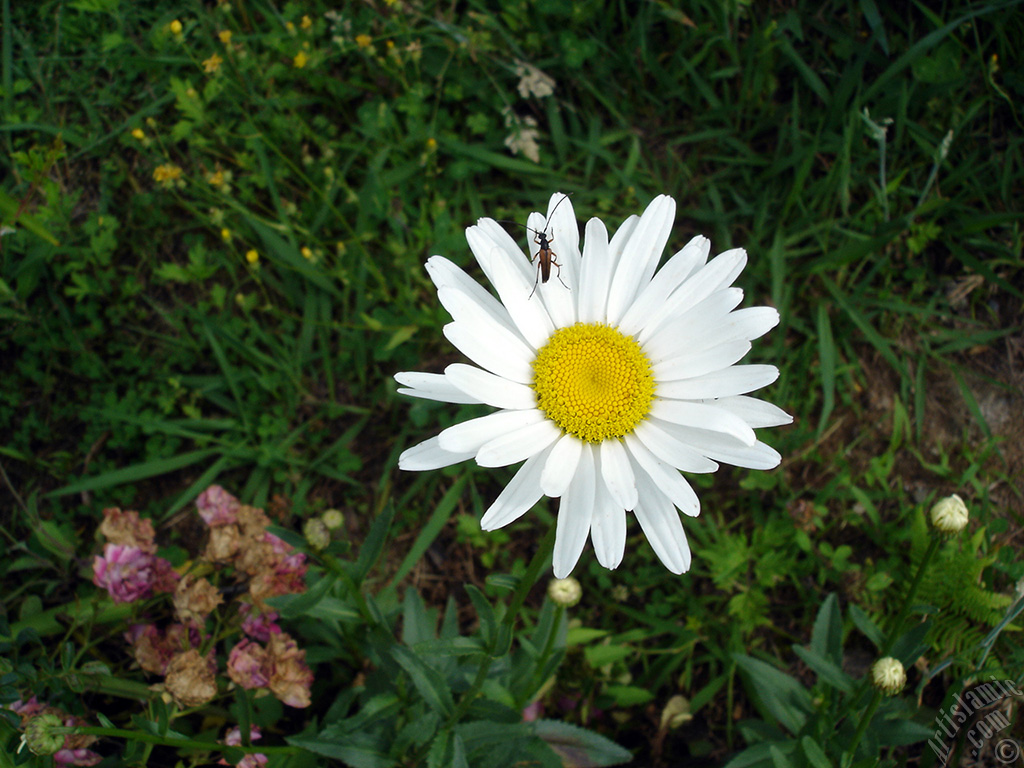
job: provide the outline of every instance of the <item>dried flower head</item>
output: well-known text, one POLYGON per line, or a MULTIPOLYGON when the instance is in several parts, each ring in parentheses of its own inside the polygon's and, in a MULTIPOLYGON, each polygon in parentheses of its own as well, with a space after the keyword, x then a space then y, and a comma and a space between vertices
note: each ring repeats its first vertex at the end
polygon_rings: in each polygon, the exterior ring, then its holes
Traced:
POLYGON ((219 590, 206 579, 201 577, 197 578, 191 575, 187 575, 181 578, 173 597, 176 617, 183 623, 193 623, 202 625, 211 612, 219 605, 223 603, 223 598, 219 590))
POLYGON ((272 671, 269 684, 270 689, 279 700, 292 707, 303 708, 311 705, 310 690, 313 680, 313 674, 305 662, 305 651, 298 648, 294 640, 284 632, 271 636, 267 649, 272 671))
POLYGON ((174 655, 168 667, 165 682, 166 689, 180 706, 187 707, 199 706, 212 700, 217 695, 216 676, 216 666, 211 658, 202 656, 198 650, 192 649, 174 655))
POLYGON ((151 554, 156 551, 154 526, 149 519, 140 519, 138 511, 123 511, 117 507, 103 510, 104 519, 99 529, 101 534, 111 543, 135 547, 151 554))

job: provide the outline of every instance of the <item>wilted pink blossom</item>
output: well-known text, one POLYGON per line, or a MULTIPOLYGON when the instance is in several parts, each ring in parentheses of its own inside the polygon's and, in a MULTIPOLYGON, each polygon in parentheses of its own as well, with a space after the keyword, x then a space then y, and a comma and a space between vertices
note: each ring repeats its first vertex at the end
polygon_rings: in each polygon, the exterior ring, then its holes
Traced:
POLYGON ((242 639, 230 652, 227 664, 227 670, 229 678, 242 688, 249 689, 267 687, 270 681, 270 671, 266 648, 248 639, 242 639))
POLYGON ((19 699, 8 705, 8 709, 20 715, 23 719, 35 716, 42 712, 47 705, 38 701, 37 697, 34 694, 27 702, 19 699))
MULTIPOLYGON (((258 768, 268 763, 268 759, 265 754, 257 753, 248 754, 240 761, 236 765, 240 768, 258 768)), ((242 742, 241 737, 240 728, 237 725, 228 731, 224 738, 223 743, 228 746, 241 746, 242 742)), ((251 726, 250 731, 250 742, 254 742, 262 737, 259 727, 251 726)), ((230 765, 226 760, 222 759, 217 763, 220 765, 230 765)))
POLYGON ((202 638, 198 628, 176 623, 170 625, 164 632, 151 624, 133 624, 123 637, 131 646, 133 655, 143 670, 156 674, 164 675, 172 658, 182 651, 200 647, 202 638))
POLYGON ((53 755, 54 766, 93 766, 99 763, 102 759, 101 755, 91 750, 84 748, 77 748, 75 749, 63 748, 53 755))
POLYGON ((152 594, 152 588, 154 573, 154 556, 137 547, 115 544, 107 544, 104 549, 104 555, 95 557, 93 565, 94 574, 93 583, 107 590, 115 603, 128 603, 148 597, 152 594))
POLYGON ((239 500, 219 485, 213 485, 208 488, 197 497, 196 503, 199 513, 207 524, 212 527, 235 523, 237 518, 236 512, 240 506, 239 500))
POLYGON ((269 686, 271 690, 278 699, 287 705, 298 708, 308 707, 311 703, 310 690, 313 680, 313 674, 305 662, 306 650, 299 649, 293 639, 288 634, 282 633, 271 637, 268 645, 267 652, 271 667, 269 686))
POLYGON ((168 593, 175 592, 180 576, 174 569, 172 564, 167 560, 161 557, 154 557, 153 566, 152 588, 153 594, 168 593))
POLYGON ((242 629, 244 633, 256 640, 267 642, 272 634, 277 634, 282 631, 276 621, 279 617, 278 613, 268 608, 261 612, 250 604, 242 602, 239 607, 239 612, 243 616, 242 629))

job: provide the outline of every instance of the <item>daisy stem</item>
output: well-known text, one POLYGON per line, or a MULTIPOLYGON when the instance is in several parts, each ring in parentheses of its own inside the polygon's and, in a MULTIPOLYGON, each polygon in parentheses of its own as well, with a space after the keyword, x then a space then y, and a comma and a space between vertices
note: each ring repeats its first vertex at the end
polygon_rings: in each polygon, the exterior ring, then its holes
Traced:
POLYGON ((926 551, 922 558, 918 568, 899 613, 891 626, 887 639, 880 652, 880 657, 888 656, 896 641, 903 632, 903 626, 929 563, 937 550, 942 537, 938 535, 933 535, 926 551))
POLYGON ((450 728, 459 722, 479 694, 488 676, 493 660, 507 652, 507 648, 502 648, 506 644, 499 639, 505 636, 510 644, 515 620, 530 590, 536 583, 543 569, 550 565, 556 530, 555 526, 551 526, 549 531, 542 541, 518 583, 507 610, 501 620, 501 631, 495 633, 495 644, 482 659, 473 683, 460 700, 455 710, 443 728, 450 728))
MULTIPOLYGON (((845 753, 844 758, 848 756, 851 762, 856 753, 857 748, 873 717, 883 697, 882 691, 876 689, 872 699, 858 726, 857 730, 850 744, 845 753)), ((844 759, 844 764, 848 764, 844 759)))

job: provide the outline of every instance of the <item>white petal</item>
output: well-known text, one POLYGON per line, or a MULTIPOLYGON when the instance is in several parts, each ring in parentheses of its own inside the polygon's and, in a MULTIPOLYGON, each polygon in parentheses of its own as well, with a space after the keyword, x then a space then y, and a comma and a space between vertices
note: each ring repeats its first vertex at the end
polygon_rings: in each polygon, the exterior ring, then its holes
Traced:
POLYGON ((585 445, 575 474, 560 502, 556 525, 556 536, 553 554, 553 570, 555 578, 566 578, 571 572, 579 558, 590 532, 597 485, 592 446, 585 445))
POLYGON ((607 230, 600 219, 592 218, 586 224, 583 256, 580 271, 580 284, 578 300, 578 318, 581 323, 605 322, 608 290, 614 265, 609 247, 607 230))
POLYGON ((773 469, 781 464, 781 456, 776 450, 759 441, 754 446, 746 447, 740 447, 730 450, 716 450, 710 451, 717 459, 725 463, 740 467, 761 470, 768 470, 773 469))
POLYGON ((658 459, 679 470, 696 473, 709 473, 717 471, 719 465, 706 457, 696 449, 684 443, 663 429, 652 419, 644 419, 633 432, 636 436, 658 459))
POLYGON ((652 483, 677 507, 685 514, 694 517, 699 515, 700 509, 699 499, 687 481, 677 470, 650 453, 634 435, 626 435, 626 442, 630 455, 637 465, 637 482, 638 490, 642 485, 641 476, 645 476, 652 483))
POLYGON ((679 440, 695 448, 704 455, 717 461, 734 465, 757 469, 771 469, 778 465, 781 460, 779 454, 768 446, 758 441, 752 446, 745 445, 735 437, 702 429, 661 422, 660 427, 679 440))
POLYGON ((652 365, 652 371, 655 381, 660 382, 693 378, 729 367, 743 358, 752 347, 750 341, 734 341, 697 352, 689 352, 652 365))
POLYGON ((440 448, 438 442, 438 438, 436 436, 406 450, 399 456, 399 469, 411 471, 421 471, 437 469, 455 464, 473 457, 473 453, 464 453, 446 451, 440 448))
POLYGON ((488 262, 493 285, 498 293, 502 303, 509 313, 511 322, 522 337, 535 349, 543 345, 547 340, 555 326, 543 303, 531 297, 533 283, 532 278, 526 278, 517 264, 513 263, 500 249, 493 247, 489 259, 483 259, 488 262))
POLYGON ((626 539, 626 511, 606 493, 597 493, 591 525, 591 539, 598 562, 607 569, 615 569, 622 562, 626 539))
POLYGON ((684 248, 671 257, 642 290, 622 319, 618 326, 619 330, 626 335, 633 335, 646 325, 654 307, 660 307, 674 290, 700 267, 705 264, 710 250, 710 241, 705 237, 697 235, 684 248))
POLYGON ((534 354, 523 342, 506 330, 497 326, 485 329, 457 322, 444 325, 443 333, 450 342, 475 363, 497 375, 524 384, 530 384, 534 378, 531 364, 534 354))
POLYGON ((530 247, 531 260, 535 270, 539 270, 538 256, 540 247, 540 239, 536 233, 546 235, 552 256, 552 264, 548 281, 537 283, 538 273, 534 273, 534 283, 537 287, 535 295, 544 303, 551 318, 557 328, 572 325, 575 321, 575 297, 572 290, 578 285, 578 277, 580 264, 578 227, 569 198, 561 193, 555 193, 550 199, 547 218, 536 211, 529 216, 527 225, 533 232, 530 247))
POLYGON ((743 395, 718 399, 715 404, 742 418, 752 428, 759 428, 779 426, 792 423, 793 417, 774 404, 752 397, 743 395))
POLYGON ((505 466, 523 460, 548 447, 560 437, 561 432, 553 422, 542 416, 541 420, 494 438, 482 446, 476 455, 476 461, 480 466, 491 467, 505 466))
POLYGON ((459 267, 444 257, 434 256, 427 260, 426 267, 428 274, 438 289, 445 288, 459 292, 471 299, 492 316, 496 322, 502 322, 510 326, 509 314, 505 307, 492 295, 459 267))
POLYGON ((480 219, 476 225, 466 228, 466 237, 473 254, 491 285, 496 286, 498 281, 494 271, 494 265, 501 261, 519 270, 523 279, 532 279, 532 271, 529 265, 529 258, 515 243, 511 236, 496 222, 491 219, 480 219))
POLYGON ((623 254, 617 265, 610 289, 607 314, 607 323, 617 326, 625 312, 636 298, 641 288, 649 282, 654 273, 670 234, 675 212, 675 201, 668 196, 662 195, 655 198, 646 209, 623 250, 623 254))
POLYGON ((737 288, 728 288, 717 292, 686 311, 682 314, 663 323, 655 333, 648 333, 648 326, 640 333, 647 336, 642 346, 652 362, 662 362, 685 354, 693 355, 714 345, 707 343, 707 337, 719 332, 732 319, 730 313, 742 301, 743 291, 737 288))
POLYGON ((773 307, 762 306, 742 309, 731 312, 723 321, 697 339, 696 348, 700 349, 737 340, 746 340, 751 341, 759 338, 779 324, 779 312, 773 307))
POLYGON ((541 488, 545 495, 554 498, 561 497, 575 474, 583 448, 583 443, 573 435, 565 434, 555 443, 550 452, 540 480, 541 488))
POLYGON ((665 323, 717 292, 729 286, 746 264, 746 253, 741 249, 734 249, 721 254, 710 261, 687 280, 662 304, 652 308, 652 314, 643 330, 637 338, 641 344, 665 323))
POLYGON ((407 386, 398 388, 398 393, 421 398, 452 403, 477 404, 484 402, 469 395, 455 386, 442 374, 418 372, 400 372, 393 375, 397 382, 407 386))
POLYGON ((657 392, 659 397, 694 400, 741 395, 758 389, 773 383, 779 377, 779 371, 774 365, 736 365, 697 377, 658 383, 657 392))
POLYGON ((528 459, 484 514, 481 520, 481 528, 486 531, 496 530, 518 519, 540 499, 542 494, 539 484, 540 475, 548 455, 548 451, 542 451, 528 459))
POLYGON ((470 365, 458 363, 447 366, 445 376, 456 389, 470 398, 469 402, 480 402, 499 408, 515 410, 532 409, 536 408, 536 398, 533 389, 526 385, 511 381, 470 365))
POLYGON ((753 445, 756 440, 753 430, 740 418, 727 411, 708 404, 658 398, 654 400, 650 412, 652 417, 676 424, 708 430, 734 436, 747 445, 753 445))
POLYGON ((678 514, 670 502, 656 489, 644 483, 641 489, 641 497, 635 514, 649 542, 662 563, 672 572, 678 574, 684 573, 690 568, 691 556, 683 527, 678 514))
POLYGON ((544 414, 534 408, 530 410, 500 411, 457 424, 442 431, 438 436, 440 447, 444 450, 458 453, 471 452, 475 455, 485 444, 508 433, 537 423, 545 419, 544 414))
POLYGON ((632 468, 623 443, 616 439, 606 439, 600 443, 599 452, 601 474, 604 484, 614 501, 626 510, 632 510, 637 501, 637 490, 632 468))

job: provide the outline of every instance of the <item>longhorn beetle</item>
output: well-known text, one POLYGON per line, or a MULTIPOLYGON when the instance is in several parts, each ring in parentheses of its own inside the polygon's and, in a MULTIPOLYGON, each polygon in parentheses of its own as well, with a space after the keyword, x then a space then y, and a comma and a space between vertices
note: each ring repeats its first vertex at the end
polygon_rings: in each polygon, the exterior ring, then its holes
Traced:
POLYGON ((528 226, 505 220, 504 223, 509 223, 523 227, 535 235, 534 241, 539 247, 537 254, 532 261, 537 267, 537 277, 529 298, 533 296, 539 284, 549 282, 551 267, 555 266, 557 270, 556 276, 563 286, 568 288, 560 276, 560 265, 556 260, 556 254, 550 246, 554 239, 552 235, 547 234, 548 223, 551 217, 564 200, 568 199, 569 195, 564 195, 556 204, 546 219, 543 231, 538 231, 528 226))

